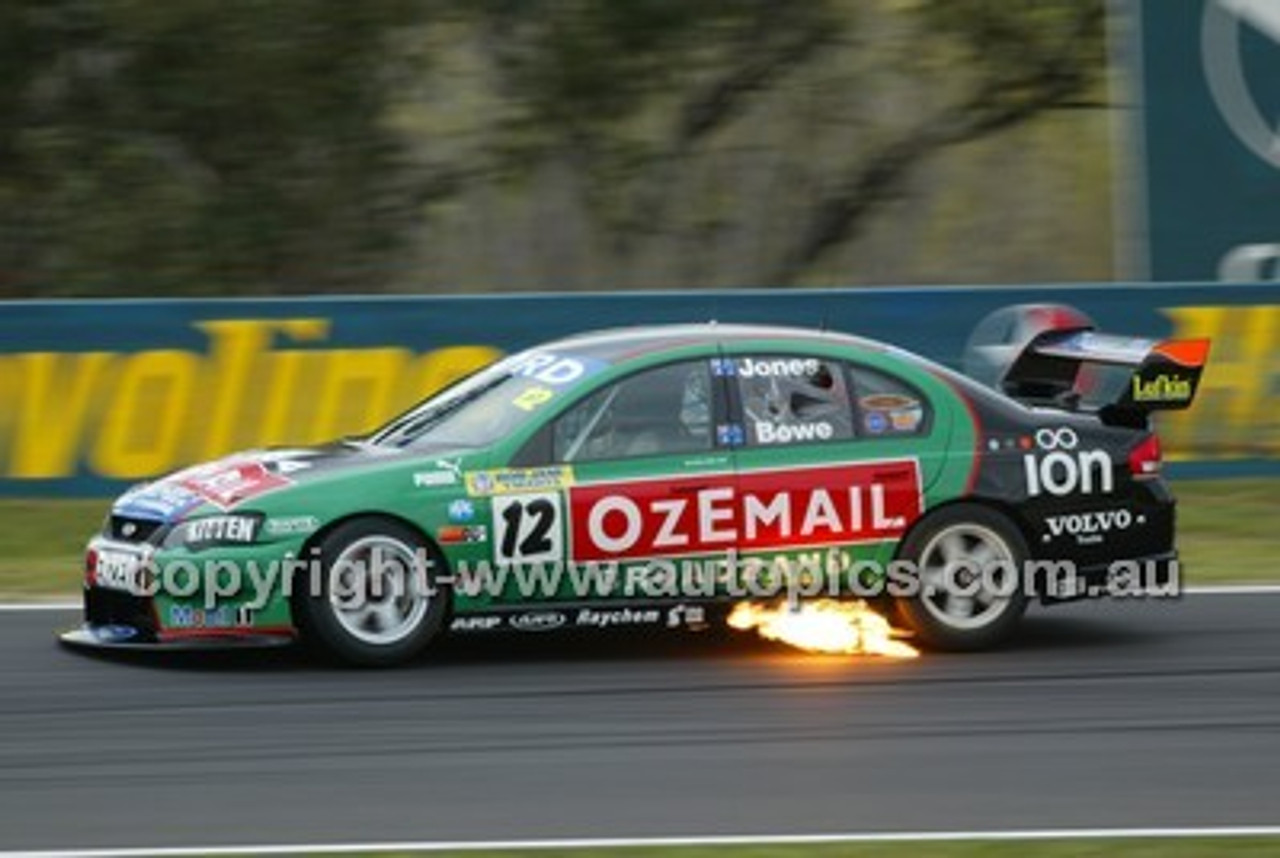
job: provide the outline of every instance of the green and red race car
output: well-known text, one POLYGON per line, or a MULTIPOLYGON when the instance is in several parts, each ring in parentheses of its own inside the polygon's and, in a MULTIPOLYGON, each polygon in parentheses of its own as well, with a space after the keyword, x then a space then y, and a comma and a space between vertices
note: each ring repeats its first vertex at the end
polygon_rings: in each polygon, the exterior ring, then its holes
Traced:
POLYGON ((1104 335, 1069 307, 1015 307, 978 327, 971 351, 985 384, 893 347, 834 332, 719 324, 637 327, 570 337, 507 358, 439 393, 371 434, 316 448, 251 451, 187 469, 131 490, 119 498, 86 552, 84 625, 61 636, 68 645, 139 648, 305 641, 340 660, 371 665, 404 662, 448 632, 700 626, 718 610, 745 600, 858 596, 893 604, 920 641, 937 648, 972 649, 993 645, 1011 633, 1030 598, 1050 601, 1104 593, 1120 579, 1167 582, 1176 565, 1173 499, 1160 473, 1161 447, 1148 422, 1151 411, 1190 405, 1208 349, 1207 341, 1156 341, 1104 335))

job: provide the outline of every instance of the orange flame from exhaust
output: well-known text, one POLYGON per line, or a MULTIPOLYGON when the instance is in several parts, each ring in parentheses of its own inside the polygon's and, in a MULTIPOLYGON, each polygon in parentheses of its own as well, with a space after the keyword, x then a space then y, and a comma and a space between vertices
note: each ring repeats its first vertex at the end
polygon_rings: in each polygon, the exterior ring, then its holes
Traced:
POLYGON ((728 619, 729 626, 741 630, 755 629, 766 639, 780 641, 807 651, 844 654, 872 654, 898 658, 916 658, 919 653, 915 647, 895 638, 902 635, 891 624, 862 601, 847 602, 825 599, 801 603, 795 610, 785 604, 767 606, 743 602, 736 605, 728 619))

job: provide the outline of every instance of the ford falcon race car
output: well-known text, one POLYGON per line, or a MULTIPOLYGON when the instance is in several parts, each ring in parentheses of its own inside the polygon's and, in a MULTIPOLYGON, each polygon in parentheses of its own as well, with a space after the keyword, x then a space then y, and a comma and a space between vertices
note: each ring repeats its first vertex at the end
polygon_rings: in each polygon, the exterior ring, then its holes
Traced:
POLYGON ((660 629, 695 626, 737 600, 794 595, 864 595, 892 604, 920 642, 939 649, 988 648, 1010 635, 1030 598, 1048 601, 1102 593, 1119 562, 1167 576, 1175 562, 1174 501, 1161 475, 1161 452, 1150 414, 1191 405, 1208 349, 1207 341, 1159 341, 1104 335, 1070 307, 1008 309, 978 326, 966 361, 984 383, 888 345, 839 333, 759 326, 706 324, 640 327, 570 337, 510 356, 446 389, 368 435, 315 448, 250 451, 181 471, 130 490, 117 500, 86 554, 83 625, 61 636, 70 645, 131 648, 301 641, 350 664, 385 665, 410 659, 447 632, 648 626, 660 629), (1065 586, 1052 589, 1039 562, 1071 571, 1065 586))

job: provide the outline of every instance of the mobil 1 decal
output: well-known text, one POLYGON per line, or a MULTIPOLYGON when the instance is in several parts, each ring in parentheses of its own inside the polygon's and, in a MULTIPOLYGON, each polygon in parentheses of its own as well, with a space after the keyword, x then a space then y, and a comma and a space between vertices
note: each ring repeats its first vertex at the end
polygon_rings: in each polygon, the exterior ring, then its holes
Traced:
POLYGON ((698 475, 655 481, 616 481, 572 486, 568 491, 573 560, 595 561, 707 553, 736 549, 742 551, 879 541, 900 538, 921 512, 921 489, 918 463, 913 458, 824 467, 750 471, 737 474, 698 475))

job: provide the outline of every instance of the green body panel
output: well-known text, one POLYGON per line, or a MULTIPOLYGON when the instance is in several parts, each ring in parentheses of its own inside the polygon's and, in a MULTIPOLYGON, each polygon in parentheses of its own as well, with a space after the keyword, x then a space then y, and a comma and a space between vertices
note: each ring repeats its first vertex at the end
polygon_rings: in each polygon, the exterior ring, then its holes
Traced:
MULTIPOLYGON (((318 536, 346 519, 370 515, 388 516, 409 524, 438 546, 450 569, 493 562, 498 528, 493 511, 502 499, 521 492, 477 492, 476 478, 501 481, 509 464, 539 430, 590 391, 637 371, 673 361, 753 354, 814 356, 843 360, 890 373, 916 387, 930 403, 934 419, 923 436, 871 438, 770 447, 725 447, 700 455, 659 456, 573 465, 571 477, 574 484, 706 475, 731 481, 737 473, 810 468, 837 463, 908 459, 918 461, 922 511, 965 495, 975 466, 976 428, 964 398, 944 379, 911 354, 873 344, 855 348, 845 339, 738 338, 721 347, 711 343, 654 350, 614 364, 532 406, 528 423, 484 449, 371 456, 359 463, 319 473, 238 504, 234 513, 259 512, 266 522, 289 522, 292 532, 273 537, 265 526, 254 544, 192 551, 182 547, 158 549, 155 559, 159 567, 176 560, 199 562, 215 559, 237 566, 248 583, 251 562, 260 574, 283 561, 311 559, 318 536), (454 541, 458 528, 469 528, 473 541, 454 541)), ((265 604, 253 605, 250 629, 288 627, 293 618, 279 578, 265 604)), ((454 591, 454 613, 464 614, 525 599, 510 586, 502 593, 454 591)), ((183 599, 161 594, 155 603, 162 629, 206 606, 206 593, 198 591, 183 599)), ((887 561, 896 548, 896 539, 849 546, 852 558, 887 561)), ((758 551, 754 556, 770 564, 782 559, 798 563, 812 548, 758 551)), ((253 591, 219 595, 215 607, 232 611, 248 607, 253 591)), ((566 499, 556 525, 561 546, 572 542, 566 499)), ((186 514, 189 518, 226 512, 208 504, 186 514)), ((714 558, 712 553, 678 558, 678 562, 696 563, 714 558)), ((568 577, 556 598, 573 598, 568 577)), ((566 492, 553 480, 539 491, 566 492)), ((619 587, 612 596, 623 601, 629 596, 619 587)))

